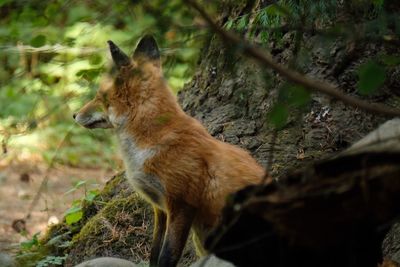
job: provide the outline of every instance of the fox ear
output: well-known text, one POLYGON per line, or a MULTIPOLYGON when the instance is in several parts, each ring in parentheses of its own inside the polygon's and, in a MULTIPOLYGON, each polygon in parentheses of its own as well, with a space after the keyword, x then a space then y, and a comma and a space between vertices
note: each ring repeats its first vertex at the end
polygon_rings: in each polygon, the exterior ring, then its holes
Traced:
POLYGON ((130 64, 130 58, 114 43, 111 40, 107 41, 107 42, 109 46, 112 58, 118 69, 119 69, 123 66, 126 66, 130 64))
POLYGON ((139 42, 133 55, 133 58, 136 59, 140 57, 145 57, 151 60, 160 60, 160 54, 158 46, 156 41, 152 35, 144 35, 139 42))

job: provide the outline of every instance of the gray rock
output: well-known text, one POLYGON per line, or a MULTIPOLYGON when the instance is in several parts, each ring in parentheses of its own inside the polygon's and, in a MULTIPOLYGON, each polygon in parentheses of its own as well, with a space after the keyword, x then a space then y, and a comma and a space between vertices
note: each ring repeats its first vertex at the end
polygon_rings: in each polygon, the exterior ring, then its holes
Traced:
POLYGON ((386 236, 382 244, 382 249, 383 255, 384 257, 396 262, 400 264, 400 224, 398 221, 397 223, 393 225, 391 229, 386 236))
POLYGON ((16 266, 16 265, 12 257, 9 255, 5 253, 0 252, 0 266, 3 267, 12 267, 16 266))
POLYGON ((74 266, 76 267, 138 267, 138 265, 124 259, 108 257, 100 257, 102 258, 97 258, 90 260, 84 262, 77 265, 74 266))
POLYGON ((393 151, 400 151, 400 119, 396 118, 388 121, 381 125, 375 130, 370 133, 360 140, 351 146, 345 153, 357 153, 362 151, 365 152, 374 152, 384 151, 388 152, 393 151))
POLYGON ((191 265, 189 266, 192 267, 234 267, 236 266, 227 261, 223 260, 219 258, 214 255, 210 255, 201 258, 191 265))

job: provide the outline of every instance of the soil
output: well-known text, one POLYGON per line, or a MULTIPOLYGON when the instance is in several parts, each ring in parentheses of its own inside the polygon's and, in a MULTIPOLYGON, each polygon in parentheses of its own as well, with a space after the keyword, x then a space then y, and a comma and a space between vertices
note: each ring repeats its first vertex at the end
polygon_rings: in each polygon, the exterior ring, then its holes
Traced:
POLYGON ((82 168, 75 168, 67 166, 54 166, 48 173, 49 179, 47 185, 38 202, 33 208, 30 218, 26 220, 26 235, 22 235, 13 229, 13 222, 20 219, 24 219, 28 213, 32 200, 37 192, 48 168, 45 163, 32 160, 24 161, 0 162, 0 252, 11 253, 15 251, 18 246, 19 242, 29 239, 37 232, 44 233, 49 224, 58 222, 62 220, 64 212, 70 207, 73 200, 82 198, 87 190, 101 187, 113 172, 109 170, 98 168, 94 169, 82 168), (86 181, 85 186, 70 193, 66 193, 79 181, 86 181))

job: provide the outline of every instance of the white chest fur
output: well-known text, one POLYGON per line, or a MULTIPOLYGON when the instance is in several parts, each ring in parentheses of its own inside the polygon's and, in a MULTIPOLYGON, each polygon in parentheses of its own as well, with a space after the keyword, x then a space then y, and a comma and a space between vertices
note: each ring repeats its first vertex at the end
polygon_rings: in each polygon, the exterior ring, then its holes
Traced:
POLYGON ((164 208, 164 202, 165 189, 158 177, 152 174, 146 173, 143 170, 144 163, 156 154, 156 150, 147 148, 144 149, 137 146, 135 142, 134 137, 126 133, 123 132, 118 134, 120 145, 120 147, 126 170, 126 175, 128 180, 138 192, 149 201, 161 208, 164 208))

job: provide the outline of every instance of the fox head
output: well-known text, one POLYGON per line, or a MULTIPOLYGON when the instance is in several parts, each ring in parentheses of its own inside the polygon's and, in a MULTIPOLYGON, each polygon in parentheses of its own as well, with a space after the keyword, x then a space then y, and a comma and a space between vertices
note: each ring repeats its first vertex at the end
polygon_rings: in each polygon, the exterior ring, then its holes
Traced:
POLYGON ((139 42, 131 58, 123 52, 117 45, 110 41, 108 43, 113 61, 117 71, 114 77, 108 75, 102 79, 102 81, 95 97, 74 114, 73 117, 77 123, 89 129, 98 128, 119 128, 124 127, 128 120, 134 118, 139 113, 143 113, 144 108, 147 108, 147 112, 151 113, 151 110, 156 108, 162 102, 169 98, 170 93, 168 88, 165 84, 162 73, 159 49, 155 39, 149 35, 145 35, 139 42))

